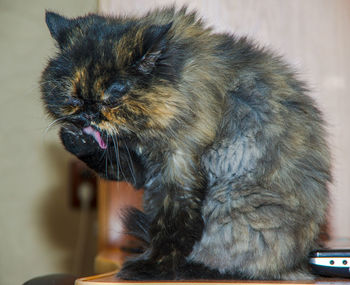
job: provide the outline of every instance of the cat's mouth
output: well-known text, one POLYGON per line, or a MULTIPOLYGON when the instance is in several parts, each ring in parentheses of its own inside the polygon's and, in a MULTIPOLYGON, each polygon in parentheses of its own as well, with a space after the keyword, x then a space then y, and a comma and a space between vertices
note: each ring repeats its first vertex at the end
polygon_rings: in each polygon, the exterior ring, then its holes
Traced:
POLYGON ((96 141, 102 150, 107 148, 107 145, 104 140, 103 140, 101 135, 99 131, 95 129, 91 126, 83 128, 83 132, 88 135, 91 135, 96 141))

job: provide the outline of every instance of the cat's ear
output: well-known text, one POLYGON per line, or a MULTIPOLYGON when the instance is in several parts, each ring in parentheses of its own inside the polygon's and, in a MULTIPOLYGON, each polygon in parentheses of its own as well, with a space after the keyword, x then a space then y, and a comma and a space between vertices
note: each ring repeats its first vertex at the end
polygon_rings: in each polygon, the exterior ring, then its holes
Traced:
POLYGON ((150 73, 153 69, 155 67, 156 63, 166 49, 167 47, 167 34, 171 27, 173 23, 171 23, 164 25, 159 26, 153 25, 148 28, 145 32, 143 38, 142 56, 139 62, 137 67, 139 71, 146 74, 150 73))
POLYGON ((65 37, 65 35, 67 32, 72 26, 73 25, 73 21, 62 16, 56 13, 48 11, 46 11, 45 19, 51 35, 59 44, 62 42, 65 37))

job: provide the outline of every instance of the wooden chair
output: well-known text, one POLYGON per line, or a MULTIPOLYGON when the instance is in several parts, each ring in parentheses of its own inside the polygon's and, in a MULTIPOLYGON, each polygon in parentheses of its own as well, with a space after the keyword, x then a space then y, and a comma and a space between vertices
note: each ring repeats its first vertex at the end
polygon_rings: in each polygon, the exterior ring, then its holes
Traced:
POLYGON ((124 234, 121 221, 122 209, 128 206, 133 206, 142 209, 142 200, 143 190, 136 190, 128 184, 123 182, 108 182, 100 179, 99 183, 98 202, 98 254, 95 260, 95 271, 99 275, 77 279, 74 285, 78 285, 129 284, 181 284, 185 285, 194 284, 200 285, 219 284, 266 284, 350 284, 350 279, 346 280, 336 279, 319 279, 312 281, 244 281, 240 280, 218 281, 170 281, 166 282, 160 281, 143 282, 137 281, 124 281, 116 279, 116 274, 121 267, 124 260, 137 245, 137 241, 131 237, 124 234))
POLYGON ((95 260, 95 272, 99 274, 117 270, 120 269, 124 260, 138 245, 138 241, 132 237, 123 233, 123 227, 121 219, 125 208, 132 206, 142 210, 142 199, 143 191, 134 189, 130 184, 123 182, 108 182, 101 179, 98 184, 98 254, 95 260))

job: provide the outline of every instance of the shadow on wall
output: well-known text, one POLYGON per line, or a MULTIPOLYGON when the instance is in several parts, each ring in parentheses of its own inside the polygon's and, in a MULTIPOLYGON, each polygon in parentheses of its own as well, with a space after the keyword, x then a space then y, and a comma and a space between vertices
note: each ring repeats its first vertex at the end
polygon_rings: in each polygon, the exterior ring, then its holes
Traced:
POLYGON ((49 241, 51 248, 57 248, 57 251, 61 252, 61 257, 56 267, 61 269, 63 273, 75 274, 77 276, 89 275, 93 274, 93 264, 96 253, 97 240, 96 235, 96 212, 89 213, 89 218, 90 222, 84 234, 86 241, 87 247, 82 258, 77 257, 76 250, 78 239, 78 235, 81 211, 78 209, 74 209, 70 206, 69 195, 69 184, 70 178, 69 167, 74 158, 66 153, 63 147, 56 143, 47 143, 45 149, 46 155, 54 172, 59 179, 51 188, 47 190, 38 213, 42 227, 44 238, 49 241), (77 264, 78 260, 83 260, 83 264, 77 264))

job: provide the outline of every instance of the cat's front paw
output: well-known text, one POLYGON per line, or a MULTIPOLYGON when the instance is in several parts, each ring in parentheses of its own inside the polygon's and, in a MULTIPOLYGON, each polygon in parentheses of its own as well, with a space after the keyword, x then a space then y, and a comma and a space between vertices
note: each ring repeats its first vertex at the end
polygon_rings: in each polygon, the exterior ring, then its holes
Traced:
POLYGON ((172 272, 172 267, 168 267, 162 266, 165 264, 158 263, 154 261, 150 260, 139 260, 135 261, 129 261, 125 262, 121 270, 118 272, 117 277, 124 280, 170 280, 174 279, 174 272, 172 272))
POLYGON ((74 125, 68 125, 62 127, 60 131, 60 137, 63 144, 68 151, 80 158, 86 156, 90 155, 96 152, 97 146, 95 141, 93 137, 83 132, 83 129, 78 128, 74 125))

